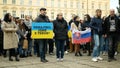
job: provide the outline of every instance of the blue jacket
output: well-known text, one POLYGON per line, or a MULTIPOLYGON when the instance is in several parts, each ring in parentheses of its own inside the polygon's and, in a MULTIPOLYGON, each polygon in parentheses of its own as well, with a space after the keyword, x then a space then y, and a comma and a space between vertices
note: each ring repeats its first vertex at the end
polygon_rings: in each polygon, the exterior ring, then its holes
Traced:
POLYGON ((93 18, 92 19, 90 25, 91 29, 92 27, 93 34, 103 34, 103 30, 102 25, 103 27, 103 20, 101 18, 97 18, 95 17, 93 18))

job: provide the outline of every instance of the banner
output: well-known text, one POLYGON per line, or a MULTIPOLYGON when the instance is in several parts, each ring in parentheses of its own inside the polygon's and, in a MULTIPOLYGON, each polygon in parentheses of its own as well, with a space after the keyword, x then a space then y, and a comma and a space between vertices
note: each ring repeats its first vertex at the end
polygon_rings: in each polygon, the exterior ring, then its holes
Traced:
POLYGON ((52 39, 54 34, 53 33, 53 23, 47 22, 33 22, 32 25, 32 38, 35 39, 52 39))
POLYGON ((72 38, 72 33, 70 29, 72 27, 68 26, 68 38, 72 38))
POLYGON ((75 30, 72 31, 72 43, 75 44, 83 44, 87 43, 91 41, 91 29, 86 29, 85 31, 81 31, 75 30))

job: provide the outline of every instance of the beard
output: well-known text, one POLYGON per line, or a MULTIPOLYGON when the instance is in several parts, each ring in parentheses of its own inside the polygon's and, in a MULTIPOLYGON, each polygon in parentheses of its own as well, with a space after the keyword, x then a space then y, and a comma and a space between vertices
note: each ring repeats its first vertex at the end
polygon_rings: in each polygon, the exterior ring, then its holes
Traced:
POLYGON ((101 19, 101 16, 96 17, 100 19, 101 19))

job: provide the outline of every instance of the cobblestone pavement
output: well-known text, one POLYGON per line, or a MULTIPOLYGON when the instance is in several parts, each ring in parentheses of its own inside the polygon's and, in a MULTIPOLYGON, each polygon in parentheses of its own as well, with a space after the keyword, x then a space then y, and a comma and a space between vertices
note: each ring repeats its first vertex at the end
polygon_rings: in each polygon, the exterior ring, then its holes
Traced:
POLYGON ((0 57, 0 68, 120 68, 120 56, 119 54, 116 58, 119 60, 111 62, 107 62, 107 56, 103 56, 104 60, 102 61, 97 62, 93 62, 91 61, 91 57, 89 57, 85 55, 81 57, 75 57, 73 53, 68 53, 70 54, 65 55, 64 61, 62 62, 57 62, 56 60, 56 56, 54 55, 47 55, 47 59, 50 61, 47 63, 42 63, 40 62, 40 58, 36 57, 36 56, 25 58, 20 58, 20 62, 13 61, 13 62, 8 61, 8 57, 6 58, 0 57))

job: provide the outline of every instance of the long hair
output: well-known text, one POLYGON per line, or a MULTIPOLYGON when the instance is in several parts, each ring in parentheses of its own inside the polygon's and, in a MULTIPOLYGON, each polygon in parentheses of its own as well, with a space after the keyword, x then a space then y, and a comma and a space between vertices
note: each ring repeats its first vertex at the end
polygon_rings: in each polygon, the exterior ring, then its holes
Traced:
POLYGON ((9 17, 10 13, 6 13, 4 17, 4 21, 7 23, 12 21, 11 20, 9 17))
POLYGON ((85 14, 85 15, 90 23, 91 19, 91 18, 89 14, 85 14))
POLYGON ((75 22, 76 20, 79 16, 75 16, 74 19, 75 22))

